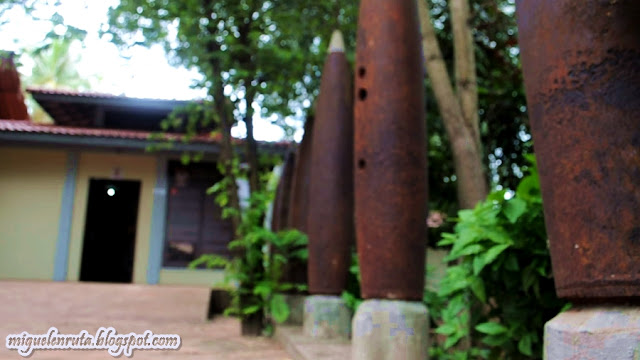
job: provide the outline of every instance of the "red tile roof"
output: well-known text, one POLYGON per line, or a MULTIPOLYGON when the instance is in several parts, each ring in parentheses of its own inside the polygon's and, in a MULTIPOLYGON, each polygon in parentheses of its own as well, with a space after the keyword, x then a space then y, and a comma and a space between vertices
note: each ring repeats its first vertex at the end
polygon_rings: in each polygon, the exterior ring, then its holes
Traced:
POLYGON ((165 99, 156 98, 136 97, 131 97, 123 95, 117 95, 108 93, 104 93, 85 91, 81 91, 62 89, 58 89, 35 87, 28 86, 25 91, 35 95, 41 94, 42 95, 50 95, 66 97, 82 98, 99 100, 102 99, 107 99, 124 100, 157 103, 178 104, 176 103, 185 104, 192 102, 200 102, 203 100, 187 100, 165 99))
MULTIPOLYGON (((71 90, 35 88, 27 88, 27 90, 44 110, 48 113, 57 125, 79 127, 102 127, 152 131, 159 131, 158 126, 162 119, 167 118, 172 111, 179 110, 183 117, 185 112, 181 110, 193 101, 137 98, 92 92, 79 92, 71 90), (109 126, 97 126, 96 121, 99 117, 101 124, 116 123, 109 126)), ((206 132, 214 129, 212 125, 199 127, 198 131, 206 132)))
POLYGON ((34 87, 29 86, 25 89, 31 93, 36 93, 56 95, 75 96, 79 97, 96 98, 114 98, 123 97, 117 95, 105 93, 78 91, 73 90, 57 89, 34 87))
MULTIPOLYGON (((126 130, 116 129, 94 128, 63 126, 51 124, 38 124, 30 121, 18 120, 4 120, 0 119, 0 132, 27 133, 48 134, 65 136, 84 136, 106 138, 149 140, 153 133, 148 131, 126 130)), ((222 135, 218 133, 213 136, 209 134, 199 134, 192 138, 189 142, 202 143, 219 143, 222 135)), ((271 146, 284 149, 290 146, 291 142, 283 141, 275 142, 257 141, 261 145, 271 146)), ((173 139, 180 142, 185 134, 163 134, 165 140, 173 139)), ((234 143, 239 144, 245 142, 241 139, 234 138, 234 143)))
MULTIPOLYGON (((26 133, 45 134, 65 136, 95 137, 102 138, 149 140, 154 133, 150 131, 140 130, 87 127, 82 124, 38 124, 30 121, 4 120, 0 118, 0 133, 26 133)), ((90 92, 81 92, 57 89, 27 88, 29 92, 36 96, 39 94, 47 96, 51 95, 59 97, 84 98, 99 101, 137 102, 146 102, 163 106, 175 106, 183 103, 185 104, 189 101, 154 99, 132 98, 110 94, 90 92)), ((222 134, 217 133, 213 136, 205 132, 190 139, 190 142, 199 143, 220 143, 222 134)), ((284 141, 274 142, 258 141, 259 145, 276 148, 285 149, 290 146, 290 142, 284 141)), ((182 141, 184 134, 163 134, 165 140, 182 141)), ((67 109, 74 104, 65 103, 61 108, 67 109)), ((233 138, 234 143, 239 144, 245 141, 233 138)), ((154 137, 153 140, 161 140, 162 138, 154 137)), ((59 118, 54 117, 55 121, 59 121, 59 118)))
MULTIPOLYGON (((37 124, 29 121, 11 120, 0 120, 0 132, 38 133, 43 134, 65 135, 74 136, 88 136, 110 138, 130 139, 149 140, 152 132, 132 130, 75 127, 44 124, 37 124)), ((220 133, 215 136, 211 136, 202 134, 192 138, 192 142, 215 143, 219 142, 221 138, 220 133)), ((182 139, 183 134, 165 134, 165 139, 173 139, 178 140, 182 139)))

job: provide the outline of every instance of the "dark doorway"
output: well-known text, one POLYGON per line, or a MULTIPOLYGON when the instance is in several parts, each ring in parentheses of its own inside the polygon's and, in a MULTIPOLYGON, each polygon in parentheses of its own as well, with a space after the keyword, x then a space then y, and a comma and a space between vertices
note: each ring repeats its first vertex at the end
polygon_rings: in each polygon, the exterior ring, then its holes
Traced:
POLYGON ((127 283, 132 281, 136 228, 140 186, 140 181, 120 181, 91 179, 90 181, 80 277, 80 281, 127 283))

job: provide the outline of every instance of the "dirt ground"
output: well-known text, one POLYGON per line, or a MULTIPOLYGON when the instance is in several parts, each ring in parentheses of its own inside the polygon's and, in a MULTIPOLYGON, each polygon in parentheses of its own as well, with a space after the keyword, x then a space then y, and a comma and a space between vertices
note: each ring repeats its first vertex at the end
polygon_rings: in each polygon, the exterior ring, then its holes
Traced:
MULTIPOLYGON (((209 297, 209 289, 192 287, 60 282, 10 281, 0 281, 0 340, 3 344, 0 354, 0 360, 11 359, 23 359, 16 350, 8 350, 5 341, 8 334, 19 334, 25 331, 31 334, 46 334, 50 327, 56 327, 60 334, 77 334, 84 329, 93 336, 100 327, 113 327, 120 334, 136 333, 142 334, 149 329, 155 334, 180 334, 182 345, 178 350, 134 350, 133 359, 279 360, 292 360, 278 343, 270 339, 241 337, 238 319, 218 317, 211 321, 205 320, 209 297)), ((36 350, 30 359, 114 359, 106 350, 36 350)))

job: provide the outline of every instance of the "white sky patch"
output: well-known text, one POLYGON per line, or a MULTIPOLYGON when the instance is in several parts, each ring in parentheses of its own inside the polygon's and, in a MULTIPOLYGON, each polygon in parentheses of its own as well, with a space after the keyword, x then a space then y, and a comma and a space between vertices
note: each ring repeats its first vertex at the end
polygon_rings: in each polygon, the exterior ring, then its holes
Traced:
MULTIPOLYGON (((5 13, 2 20, 8 20, 0 29, 3 35, 0 39, 0 50, 7 50, 17 52, 36 47, 42 44, 47 33, 52 30, 50 22, 46 21, 56 12, 64 17, 65 24, 88 31, 83 44, 76 43, 71 49, 71 57, 80 56, 80 61, 77 66, 78 72, 91 83, 91 91, 131 97, 188 100, 205 98, 207 93, 206 89, 194 89, 190 86, 202 77, 197 70, 170 66, 164 50, 160 45, 154 45, 149 48, 138 46, 122 52, 112 43, 99 37, 99 29, 108 20, 107 15, 108 7, 118 5, 118 0, 78 0, 74 1, 64 1, 57 7, 43 4, 37 8, 33 15, 44 20, 38 21, 25 14, 22 8, 16 7, 5 13)), ((275 141, 283 139, 285 133, 280 127, 259 116, 260 108, 255 104, 254 126, 256 139, 266 141, 275 141)), ((23 66, 20 70, 25 75, 30 74, 33 62, 24 55, 20 60, 23 66)), ((246 137, 246 128, 242 122, 232 130, 234 136, 246 137)), ((285 119, 287 124, 298 127, 294 139, 299 141, 302 135, 299 122, 292 119, 285 119)))

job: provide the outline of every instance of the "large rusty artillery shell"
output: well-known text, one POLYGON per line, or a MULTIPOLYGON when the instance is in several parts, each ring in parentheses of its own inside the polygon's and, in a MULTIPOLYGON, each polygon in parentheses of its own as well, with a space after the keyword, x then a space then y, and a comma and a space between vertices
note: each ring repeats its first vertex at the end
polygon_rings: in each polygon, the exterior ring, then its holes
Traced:
POLYGON ((311 156, 311 176, 307 225, 309 240, 309 253, 308 268, 309 290, 310 294, 338 295, 345 289, 350 261, 351 248, 354 242, 353 187, 353 120, 352 79, 344 50, 344 44, 341 33, 336 30, 332 37, 328 56, 324 65, 320 91, 317 101, 311 156))
POLYGON ((272 230, 276 232, 286 229, 289 212, 289 205, 295 162, 295 153, 292 151, 288 151, 285 157, 281 176, 277 187, 274 201, 271 225, 272 230))
POLYGON ((309 190, 311 163, 311 148, 313 135, 314 119, 311 115, 306 120, 304 128, 304 134, 300 144, 297 150, 290 199, 289 211, 287 224, 289 228, 293 228, 305 233, 307 232, 306 222, 309 205, 309 190))
MULTIPOLYGON (((302 140, 297 150, 292 182, 289 202, 288 217, 286 228, 295 229, 307 234, 307 214, 309 207, 309 190, 311 163, 311 148, 313 135, 314 117, 308 116, 304 128, 305 132, 302 140)), ((292 283, 303 284, 307 283, 307 266, 306 262, 300 261, 294 261, 288 263, 283 271, 283 276, 282 281, 292 283)))
POLYGON ((425 219, 427 212, 426 144, 425 113, 421 43, 415 0, 362 0, 359 17, 355 86, 355 211, 357 247, 361 272, 361 289, 363 298, 421 300, 423 296, 425 253, 427 236, 425 219))
MULTIPOLYGON (((295 152, 290 151, 286 154, 281 177, 276 192, 276 196, 274 203, 272 222, 272 230, 276 232, 289 228, 288 223, 290 201, 292 190, 293 177, 296 160, 295 152)), ((306 262, 300 261, 290 261, 285 266, 283 270, 283 275, 281 281, 289 283, 303 284, 306 283, 306 262)), ((290 293, 298 293, 294 289, 287 292, 290 293)))
POLYGON ((533 137, 538 161, 556 290, 559 296, 584 302, 590 299, 606 299, 640 297, 640 25, 640 2, 633 0, 606 1, 586 0, 522 0, 517 3, 519 34, 525 82, 533 137))

